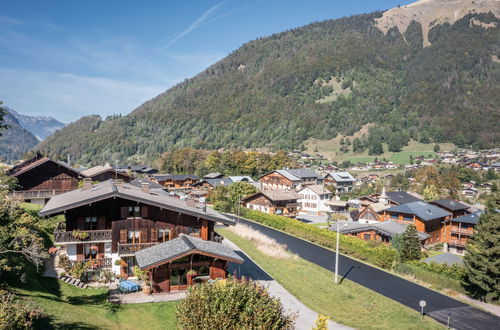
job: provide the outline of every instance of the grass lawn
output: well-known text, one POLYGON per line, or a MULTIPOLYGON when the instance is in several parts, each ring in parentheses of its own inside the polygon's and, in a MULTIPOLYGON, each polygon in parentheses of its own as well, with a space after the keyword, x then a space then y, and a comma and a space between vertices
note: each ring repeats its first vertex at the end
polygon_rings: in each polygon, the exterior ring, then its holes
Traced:
POLYGON ((32 298, 37 306, 43 310, 45 316, 35 322, 35 329, 147 329, 176 329, 175 307, 177 302, 133 304, 122 305, 112 304, 107 301, 108 295, 108 289, 82 289, 74 287, 56 279, 34 276, 28 280, 27 284, 20 285, 13 289, 21 296, 32 298))
POLYGON ((425 318, 423 322, 420 321, 419 313, 392 300, 345 279, 339 286, 333 283, 333 273, 324 269, 301 258, 288 260, 283 260, 269 257, 257 250, 255 244, 232 233, 226 229, 218 228, 218 232, 236 244, 276 280, 303 303, 316 312, 331 317, 334 322, 360 329, 435 329, 444 328, 439 323, 429 318, 425 318))

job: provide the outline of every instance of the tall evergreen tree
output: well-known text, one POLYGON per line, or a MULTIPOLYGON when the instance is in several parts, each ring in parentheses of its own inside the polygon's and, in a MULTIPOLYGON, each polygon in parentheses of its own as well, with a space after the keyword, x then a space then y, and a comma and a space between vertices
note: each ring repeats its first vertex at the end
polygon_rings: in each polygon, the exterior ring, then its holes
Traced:
POLYGON ((401 262, 404 262, 412 260, 417 260, 421 258, 421 249, 417 231, 415 225, 409 225, 405 231, 402 236, 402 241, 400 245, 400 249, 399 253, 401 262))
POLYGON ((496 193, 488 203, 486 212, 480 216, 479 224, 476 227, 476 231, 467 244, 464 262, 466 272, 464 276, 463 283, 465 287, 471 295, 479 299, 485 299, 486 295, 492 293, 492 298, 498 300, 500 297, 500 201, 500 194, 496 193))

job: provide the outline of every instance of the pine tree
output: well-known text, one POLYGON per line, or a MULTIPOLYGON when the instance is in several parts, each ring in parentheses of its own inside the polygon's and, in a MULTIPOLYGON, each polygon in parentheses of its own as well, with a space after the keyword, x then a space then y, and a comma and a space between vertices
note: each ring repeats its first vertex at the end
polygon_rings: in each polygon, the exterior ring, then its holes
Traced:
POLYGON ((476 232, 468 242, 464 259, 464 263, 466 271, 463 281, 464 286, 470 294, 476 298, 484 300, 487 294, 492 293, 492 298, 498 300, 500 296, 500 215, 499 211, 500 207, 500 194, 496 193, 490 200, 486 211, 480 218, 479 223, 476 227, 476 232))
POLYGON ((417 260, 421 258, 421 249, 417 231, 415 225, 409 225, 405 231, 402 236, 401 249, 399 252, 401 262, 404 262, 412 260, 417 260))

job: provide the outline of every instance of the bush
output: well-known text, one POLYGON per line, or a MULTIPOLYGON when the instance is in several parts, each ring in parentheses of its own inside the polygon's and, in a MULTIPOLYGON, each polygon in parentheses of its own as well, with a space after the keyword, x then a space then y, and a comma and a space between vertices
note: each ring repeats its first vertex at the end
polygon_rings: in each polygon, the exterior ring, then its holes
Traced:
POLYGON ((214 201, 213 208, 216 210, 220 212, 231 212, 232 210, 232 206, 229 202, 225 201, 216 201, 215 203, 214 201))
POLYGON ((72 266, 71 262, 66 254, 59 254, 58 259, 58 267, 62 269, 67 273, 71 271, 72 266))
POLYGON ((0 329, 28 329, 32 327, 33 321, 42 315, 41 311, 36 309, 28 300, 28 302, 19 299, 13 294, 5 290, 0 290, 0 329))
POLYGON ((412 262, 398 264, 394 267, 394 271, 400 274, 411 276, 414 278, 431 285, 437 289, 450 289, 455 291, 464 293, 465 292, 460 282, 460 278, 464 272, 463 268, 456 266, 450 266, 433 263, 428 264, 418 261, 410 261, 412 262))
POLYGON ((286 315, 285 311, 278 298, 270 296, 265 288, 253 281, 237 280, 230 278, 225 280, 219 280, 212 284, 199 284, 190 288, 186 298, 177 305, 177 316, 179 328, 188 330, 211 329, 284 329, 293 329, 295 316, 286 315))
MULTIPOLYGON (((323 246, 334 249, 336 242, 336 233, 330 230, 308 225, 297 220, 275 215, 271 215, 261 212, 242 208, 241 211, 242 216, 268 226, 302 238, 323 246)), ((341 235, 340 240, 340 252, 383 268, 390 269, 397 256, 396 250, 391 247, 382 244, 377 246, 355 237, 341 235)))

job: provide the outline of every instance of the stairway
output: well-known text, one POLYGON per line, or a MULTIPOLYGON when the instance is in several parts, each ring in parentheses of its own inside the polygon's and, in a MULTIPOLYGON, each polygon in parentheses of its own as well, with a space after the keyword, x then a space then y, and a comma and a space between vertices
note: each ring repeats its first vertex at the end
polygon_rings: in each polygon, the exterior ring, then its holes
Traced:
POLYGON ((69 284, 83 289, 87 289, 88 287, 88 285, 87 284, 82 282, 78 279, 75 279, 71 277, 65 276, 58 276, 58 280, 59 279, 69 284))

